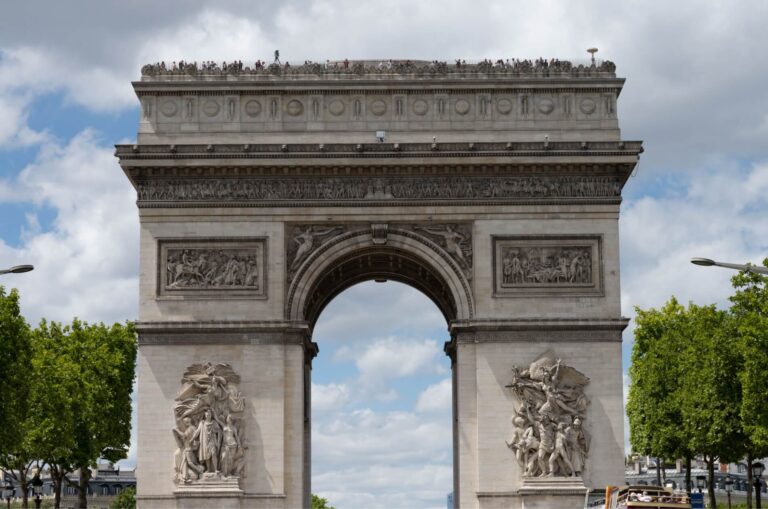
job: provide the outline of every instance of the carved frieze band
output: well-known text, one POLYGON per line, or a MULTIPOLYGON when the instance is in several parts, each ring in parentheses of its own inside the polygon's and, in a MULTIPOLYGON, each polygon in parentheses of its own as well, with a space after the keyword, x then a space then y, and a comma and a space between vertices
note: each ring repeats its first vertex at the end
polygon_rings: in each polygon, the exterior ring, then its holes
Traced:
POLYGON ((534 236, 494 237, 494 272, 495 296, 525 296, 540 295, 544 296, 571 295, 599 295, 603 293, 602 277, 601 236, 573 236, 534 236))
POLYGON ((409 224, 403 223, 381 224, 363 224, 320 225, 314 224, 296 224, 289 227, 286 250, 287 276, 288 284, 293 280, 302 264, 315 252, 337 237, 347 233, 355 232, 370 231, 372 244, 385 244, 389 233, 397 230, 415 234, 438 246, 455 263, 469 280, 472 276, 473 259, 472 242, 472 226, 467 223, 423 223, 409 224))
POLYGON ((429 176, 417 178, 392 176, 388 177, 245 178, 151 179, 137 181, 138 206, 180 203, 236 202, 241 205, 256 206, 282 201, 320 201, 329 203, 404 202, 430 200, 463 201, 479 202, 500 200, 583 199, 619 199, 623 180, 617 176, 537 176, 515 177, 483 176, 429 176))
POLYGON ((170 296, 245 297, 266 297, 265 247, 266 239, 180 239, 176 240, 160 240, 159 251, 158 296, 170 296))

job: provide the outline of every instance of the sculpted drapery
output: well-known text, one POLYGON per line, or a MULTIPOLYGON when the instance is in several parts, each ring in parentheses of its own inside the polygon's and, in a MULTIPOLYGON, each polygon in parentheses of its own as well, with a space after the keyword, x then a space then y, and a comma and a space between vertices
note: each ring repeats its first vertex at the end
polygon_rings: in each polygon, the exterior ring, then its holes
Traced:
POLYGON ((525 477, 576 477, 583 473, 589 449, 589 439, 583 423, 589 402, 584 394, 584 388, 590 380, 577 370, 564 364, 561 359, 556 359, 551 350, 544 353, 527 368, 522 370, 513 365, 512 380, 506 387, 514 392, 519 405, 512 419, 513 434, 506 444, 513 451, 525 477))
POLYGON ((174 410, 177 426, 172 430, 178 446, 175 456, 175 482, 187 484, 206 479, 234 479, 243 477, 245 447, 241 427, 246 402, 238 387, 240 379, 228 364, 214 364, 208 362, 189 366, 182 379, 182 387, 176 399, 174 410))

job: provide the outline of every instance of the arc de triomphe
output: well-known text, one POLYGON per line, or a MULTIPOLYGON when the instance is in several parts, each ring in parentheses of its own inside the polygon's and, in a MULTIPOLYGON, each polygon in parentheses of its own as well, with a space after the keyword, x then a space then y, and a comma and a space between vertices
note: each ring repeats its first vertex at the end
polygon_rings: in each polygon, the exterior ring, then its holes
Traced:
POLYGON ((370 279, 403 281, 432 298, 444 315, 452 338, 444 347, 453 364, 454 498, 459 508, 582 508, 585 491, 623 482, 623 434, 621 334, 627 322, 620 314, 618 219, 622 188, 642 152, 641 142, 621 140, 615 104, 624 83, 611 62, 581 67, 566 62, 456 65, 410 61, 348 62, 286 66, 147 65, 133 86, 142 104, 137 144, 117 146, 119 162, 136 190, 141 227, 138 395, 138 495, 141 508, 309 508, 311 432, 310 391, 311 363, 319 348, 312 341, 313 326, 325 305, 346 287, 370 279))

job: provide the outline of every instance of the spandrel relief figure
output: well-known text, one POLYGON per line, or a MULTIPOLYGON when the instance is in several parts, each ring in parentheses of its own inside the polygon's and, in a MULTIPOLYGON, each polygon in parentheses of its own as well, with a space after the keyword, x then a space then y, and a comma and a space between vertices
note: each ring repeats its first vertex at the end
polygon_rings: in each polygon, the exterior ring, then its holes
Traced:
POLYGON ((325 228, 313 226, 308 226, 303 231, 301 230, 294 235, 293 241, 297 246, 290 268, 290 272, 296 271, 306 257, 311 253, 316 246, 319 239, 339 230, 339 227, 335 227, 325 228))
POLYGON ((558 477, 579 476, 584 470, 589 449, 589 441, 583 424, 589 402, 584 394, 584 388, 590 380, 578 371, 555 358, 552 351, 547 351, 537 359, 526 369, 512 368, 512 380, 506 387, 512 389, 518 401, 518 409, 512 419, 513 437, 505 443, 513 451, 524 476, 529 477, 554 476, 558 477))
POLYGON ((447 252, 457 260, 463 270, 469 271, 472 267, 471 256, 472 248, 469 242, 469 235, 461 232, 455 227, 449 224, 439 228, 429 227, 419 227, 417 229, 442 239, 441 245, 445 248, 447 252))
POLYGON ((245 406, 245 400, 238 388, 240 378, 229 365, 208 363, 191 365, 184 374, 174 410, 177 426, 173 431, 178 447, 175 457, 176 475, 175 479, 177 483, 189 484, 214 479, 235 479, 243 477, 246 447, 243 437, 242 422, 245 406))

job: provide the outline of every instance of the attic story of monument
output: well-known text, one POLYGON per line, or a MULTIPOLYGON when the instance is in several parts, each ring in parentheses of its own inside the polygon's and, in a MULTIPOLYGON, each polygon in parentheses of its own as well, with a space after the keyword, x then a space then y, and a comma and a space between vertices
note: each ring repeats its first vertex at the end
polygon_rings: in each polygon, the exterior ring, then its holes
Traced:
POLYGON ((319 350, 312 338, 314 324, 330 300, 354 283, 374 279, 402 281, 432 298, 446 319, 451 338, 444 348, 452 363, 454 500, 458 508, 582 507, 586 491, 622 482, 623 464, 621 333, 628 321, 621 317, 618 222, 622 190, 642 153, 642 142, 621 139, 616 102, 624 84, 610 61, 583 64, 541 59, 470 63, 429 61, 344 61, 295 65, 188 62, 150 64, 133 85, 141 105, 137 143, 115 147, 122 168, 136 191, 141 226, 138 391, 138 505, 143 508, 282 508, 309 507, 311 484, 311 365, 319 350))

